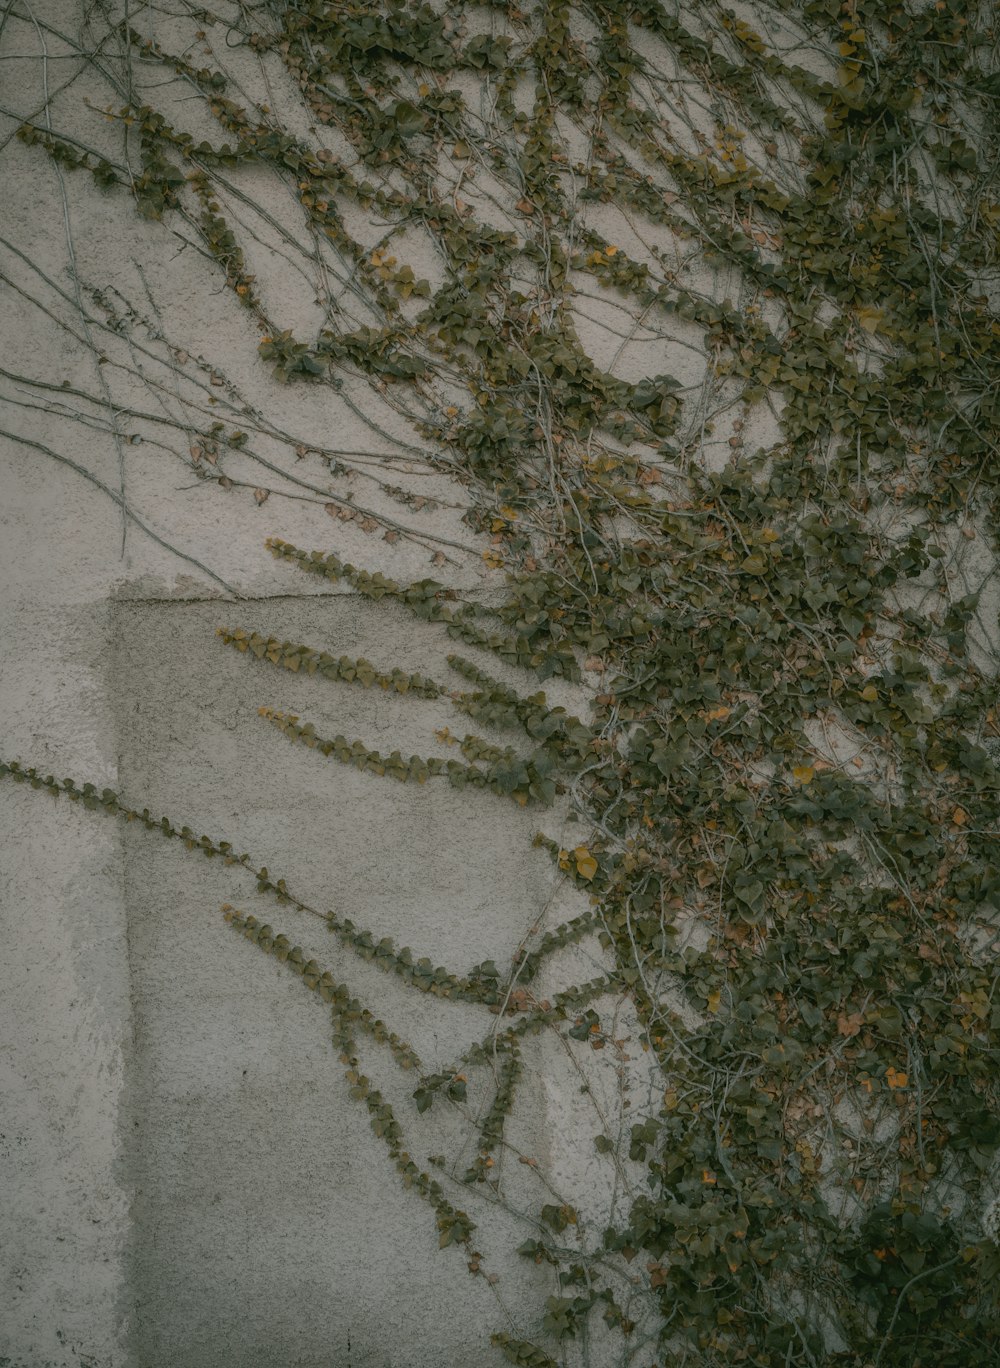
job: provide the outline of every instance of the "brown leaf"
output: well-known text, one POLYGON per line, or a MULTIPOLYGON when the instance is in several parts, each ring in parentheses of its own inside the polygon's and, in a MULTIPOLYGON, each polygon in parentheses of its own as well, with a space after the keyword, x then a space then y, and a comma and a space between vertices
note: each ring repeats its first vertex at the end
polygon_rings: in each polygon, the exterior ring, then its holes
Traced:
POLYGON ((261 505, 268 499, 270 491, 266 489, 257 487, 252 491, 257 504, 261 505))
POLYGON ((849 1015, 839 1014, 837 1020, 838 1033, 842 1036, 849 1038, 859 1034, 864 1021, 863 1013, 856 1012, 849 1015))

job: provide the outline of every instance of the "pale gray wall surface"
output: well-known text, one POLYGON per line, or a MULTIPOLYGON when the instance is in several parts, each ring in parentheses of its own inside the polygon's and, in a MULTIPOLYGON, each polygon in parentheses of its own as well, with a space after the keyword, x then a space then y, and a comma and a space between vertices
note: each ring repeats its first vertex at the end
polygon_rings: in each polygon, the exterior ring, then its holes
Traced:
MULTIPOLYGON (((127 800, 247 849, 306 896, 461 972, 489 957, 504 965, 532 926, 553 926, 587 905, 530 841, 537 827, 573 843, 580 831, 478 793, 394 785, 294 746, 256 715, 262 703, 302 711, 324 728, 388 751, 452 754, 433 734, 456 719, 450 706, 324 684, 244 659, 214 638, 217 625, 243 626, 447 679, 444 632, 274 563, 262 546, 268 535, 323 549, 403 581, 432 574, 469 593, 496 594, 503 579, 480 560, 488 541, 462 522, 467 493, 405 459, 411 427, 362 380, 331 388, 279 386, 256 358, 257 334, 212 264, 181 244, 170 224, 142 222, 124 196, 105 192, 13 138, 20 117, 40 117, 47 92, 57 119, 120 152, 119 131, 96 116, 109 93, 54 32, 80 33, 75 0, 46 0, 4 12, 0 150, 0 394, 0 675, 2 755, 121 792, 127 800), (196 479, 185 450, 165 450, 161 413, 198 432, 216 418, 249 428, 277 474, 234 452, 226 458, 235 489, 196 479), (397 482, 438 502, 414 512, 363 479, 333 476, 315 451, 338 446, 392 459, 397 482), (323 501, 350 496, 414 531, 396 542, 330 516, 323 501), (380 425, 380 437, 358 420, 355 401, 380 425), (250 486, 273 491, 259 507, 250 486)), ((533 1229, 479 1192, 453 1184, 448 1195, 479 1223, 476 1241, 497 1281, 469 1277, 461 1250, 438 1250, 432 1212, 402 1186, 341 1077, 326 1016, 288 973, 225 927, 218 906, 228 900, 282 926, 281 909, 263 905, 247 877, 140 830, 8 782, 0 786, 0 1092, 0 1364, 5 1368, 466 1368, 488 1359, 491 1330, 536 1328, 552 1277, 513 1252, 533 1229)), ((536 1039, 509 1130, 503 1192, 515 1208, 552 1199, 530 1157, 594 1232, 602 1231, 636 1179, 593 1150, 595 1132, 627 1132, 629 1014, 616 1015, 620 1053, 536 1039)), ((340 950, 323 927, 284 924, 418 1048, 428 1071, 445 1067, 495 1020, 482 1009, 420 997, 340 950)), ((695 384, 705 369, 679 324, 678 347, 639 335, 622 347, 620 310, 591 303, 580 333, 597 361, 627 378, 669 370, 695 384)), ((461 1175, 475 1146, 476 1089, 466 1113, 440 1107, 417 1119, 403 1078, 371 1048, 364 1064, 393 1098, 422 1158, 442 1152, 461 1175)), ((307 279, 288 265, 278 232, 260 220, 261 241, 247 246, 269 308, 305 336, 322 321, 307 279)), ((605 962, 594 940, 555 958, 539 993, 596 976, 605 962)), ((294 203, 265 176, 245 185, 275 221, 293 223, 294 203)), ((269 67, 273 98, 294 121, 299 97, 277 60, 269 67)), ((622 216, 596 206, 610 241, 631 241, 622 216)), ((549 689, 550 698, 585 711, 587 689, 549 689)), ((721 464, 728 436, 721 428, 711 446, 721 464)), ((635 1103, 650 1091, 637 1069, 635 1103)))

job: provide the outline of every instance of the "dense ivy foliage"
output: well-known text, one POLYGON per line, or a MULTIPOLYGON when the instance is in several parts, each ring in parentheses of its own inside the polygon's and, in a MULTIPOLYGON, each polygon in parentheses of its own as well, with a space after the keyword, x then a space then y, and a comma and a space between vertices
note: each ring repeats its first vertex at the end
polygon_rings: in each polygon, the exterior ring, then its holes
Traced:
MULTIPOLYGON (((232 43, 282 58, 319 130, 333 129, 350 155, 318 150, 209 70, 129 29, 134 52, 179 74, 220 126, 218 141, 198 141, 146 104, 113 110, 139 138, 141 177, 38 124, 21 135, 109 186, 125 185, 148 218, 184 213, 261 329, 260 357, 283 381, 335 385, 360 373, 412 423, 415 441, 474 493, 487 564, 508 573, 505 601, 489 611, 433 580, 401 585, 322 551, 271 543, 288 565, 393 601, 536 677, 590 682, 593 712, 583 721, 498 681, 459 655, 448 662, 469 689, 227 627, 224 642, 265 662, 329 679, 452 701, 461 714, 519 738, 507 748, 459 737, 463 761, 381 754, 272 708, 267 720, 327 757, 403 781, 468 783, 537 807, 571 800, 585 834, 574 851, 539 836, 591 905, 508 968, 442 969, 333 918, 340 941, 418 988, 508 1013, 493 1046, 504 1060, 466 1182, 487 1183, 532 1033, 552 1029, 601 1044, 600 994, 628 995, 660 1076, 659 1105, 632 1120, 624 1146, 649 1179, 622 1223, 571 1241, 572 1208, 544 1205, 522 1254, 552 1268, 555 1290, 544 1308, 517 1308, 525 1338, 498 1333, 495 1344, 515 1365, 554 1365, 597 1314, 622 1342, 608 1363, 909 1368, 973 1368, 998 1362, 997 1247, 979 1228, 997 1179, 1000 880, 995 560, 1000 512, 996 14, 989 5, 769 0, 735 9, 629 0, 459 5, 278 0, 224 24, 232 43), (293 184, 309 232, 326 243, 348 279, 353 315, 331 301, 329 326, 299 338, 260 292, 222 205, 234 165, 264 167, 293 184), (621 318, 622 350, 639 335, 698 357, 695 384, 661 373, 626 381, 588 356, 580 336, 593 301, 621 318), (522 996, 546 957, 571 941, 598 936, 608 974, 540 1004, 522 996), (351 234, 356 208, 387 226, 374 250, 351 234), (434 281, 405 261, 432 254, 434 281)), ((357 1065, 357 1035, 386 1041, 402 1067, 422 1068, 406 1044, 267 926, 229 910, 231 924, 330 1003, 348 1080, 403 1177, 434 1209, 443 1244, 464 1244, 479 1275, 472 1222, 405 1150, 400 1121, 357 1065)), ((480 1045, 416 1087, 417 1109, 464 1098, 465 1072, 484 1062, 480 1045)), ((67 786, 70 795, 132 817, 116 796, 67 786)), ((305 908, 263 869, 260 890, 305 908)), ((59 789, 57 782, 7 765, 7 776, 59 789)), ((582 1137, 614 1162, 618 1139, 582 1137)))

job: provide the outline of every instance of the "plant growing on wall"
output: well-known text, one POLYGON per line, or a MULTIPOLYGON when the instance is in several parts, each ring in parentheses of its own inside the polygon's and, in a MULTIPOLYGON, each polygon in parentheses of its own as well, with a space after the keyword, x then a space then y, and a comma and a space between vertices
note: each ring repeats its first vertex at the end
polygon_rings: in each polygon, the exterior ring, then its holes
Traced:
MULTIPOLYGON (((114 24, 118 55, 85 58, 107 84, 119 154, 40 112, 19 135, 208 254, 259 332, 260 360, 282 383, 333 387, 384 438, 361 394, 410 425, 406 459, 449 474, 472 503, 466 517, 505 596, 488 607, 435 578, 406 583, 347 563, 335 550, 269 543, 290 571, 320 576, 443 625, 457 646, 445 681, 258 634, 233 611, 220 624, 221 642, 263 662, 340 683, 439 698, 510 745, 466 734, 454 759, 382 753, 271 706, 263 719, 330 762, 403 782, 467 784, 534 809, 556 868, 589 896, 588 908, 507 966, 437 967, 345 920, 325 918, 336 941, 423 992, 492 1008, 493 1089, 466 1182, 487 1186, 532 1036, 547 1030, 602 1042, 601 994, 627 997, 658 1075, 657 1101, 617 1136, 580 1137, 609 1161, 643 1165, 646 1181, 619 1222, 570 1242, 577 1212, 553 1200, 528 1213, 523 1256, 551 1269, 553 1294, 494 1340, 509 1362, 540 1367, 565 1360, 596 1317, 621 1341, 608 1362, 964 1368, 996 1362, 998 1248, 978 1216, 995 1194, 998 1112, 998 772, 996 564, 998 518, 996 36, 989 7, 883 1, 667 8, 651 0, 461 6, 308 2, 235 13, 191 12, 196 37, 170 45, 143 13, 114 24), (278 180, 297 202, 302 232, 269 229, 317 290, 326 322, 306 337, 249 263, 262 222, 235 172, 278 180), (600 941, 607 974, 538 1002, 530 988, 548 954, 583 936, 600 941), (172 76, 218 132, 203 137, 140 94, 139 69, 172 76), (310 134, 281 119, 251 79, 282 64, 300 94, 310 134), (584 720, 552 707, 538 688, 553 677, 586 682, 592 706, 584 720), (569 803, 584 835, 569 849, 545 835, 545 810, 569 803), (600 365, 581 340, 595 308, 612 343, 600 365), (525 672, 519 691, 478 664, 484 651, 525 672), (656 360, 639 374, 618 364, 639 345, 656 360), (360 210, 378 241, 357 232, 360 210)), ((115 410, 108 395, 77 395, 122 422, 154 421, 190 437, 180 456, 202 479, 265 502, 263 437, 303 448, 295 492, 386 541, 422 540, 437 569, 464 550, 420 530, 418 494, 360 453, 308 448, 242 399, 220 368, 174 349, 186 420, 115 410), (354 468, 407 509, 398 520, 320 481, 354 468), (216 389, 223 417, 206 421, 216 389)), ((406 1144, 406 1123, 361 1068, 362 1041, 383 1044, 414 1077, 414 1109, 461 1104, 486 1042, 430 1073, 397 1032, 262 916, 227 906, 228 923, 328 1004, 345 1079, 404 1182, 431 1207, 442 1244, 462 1247, 474 1276, 487 1275, 452 1175, 419 1164, 406 1144)), ((96 789, 7 762, 0 773, 159 830, 207 854, 249 866, 250 857, 96 789)), ((315 914, 284 880, 259 869, 259 892, 296 915, 315 914)), ((130 329, 137 316, 107 295, 104 322, 80 299, 86 329, 130 329)))

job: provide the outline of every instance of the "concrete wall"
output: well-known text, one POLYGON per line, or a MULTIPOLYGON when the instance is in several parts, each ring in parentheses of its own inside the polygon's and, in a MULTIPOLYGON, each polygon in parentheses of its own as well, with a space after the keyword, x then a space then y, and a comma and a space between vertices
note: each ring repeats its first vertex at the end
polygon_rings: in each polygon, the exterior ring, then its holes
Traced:
MULTIPOLYGON (((460 971, 490 956, 504 964, 533 925, 556 924, 580 905, 530 842, 539 819, 485 795, 397 786, 294 748, 256 715, 261 703, 290 708, 380 749, 446 753, 433 733, 456 718, 448 707, 297 678, 240 657, 214 638, 217 625, 243 626, 441 677, 444 634, 277 565, 262 548, 269 534, 325 549, 402 579, 433 573, 472 593, 494 593, 498 580, 479 559, 485 542, 460 521, 467 495, 411 458, 412 429, 365 385, 286 389, 269 379, 255 354, 257 335, 213 265, 182 244, 173 225, 142 222, 122 195, 109 195, 12 138, 20 116, 39 117, 47 93, 55 120, 121 152, 121 133, 86 110, 109 94, 59 31, 85 42, 81 13, 68 1, 5 10, 2 22, 0 404, 0 674, 3 755, 117 789, 131 801, 247 849, 314 900, 460 971), (231 487, 197 478, 188 448, 214 418, 251 431, 253 446, 278 472, 232 452, 225 460, 231 487), (332 517, 326 502, 351 495, 413 532, 396 539, 332 517), (438 501, 416 512, 364 477, 367 469, 438 501), (318 448, 367 452, 360 475, 333 477, 318 448)), ((342 1079, 324 1014, 281 967, 232 935, 217 910, 227 900, 267 917, 248 880, 143 831, 9 783, 0 785, 3 860, 0 977, 0 1363, 7 1368, 239 1368, 243 1367, 463 1368, 486 1359, 489 1331, 525 1327, 552 1288, 545 1272, 512 1253, 530 1231, 499 1204, 455 1185, 448 1193, 481 1224, 480 1246, 497 1281, 469 1277, 461 1252, 438 1250, 431 1212, 401 1186, 342 1079)), ((608 1063, 581 1100, 579 1067, 592 1068, 591 1051, 540 1041, 511 1122, 501 1195, 513 1205, 544 1200, 533 1158, 598 1231, 621 1196, 620 1176, 590 1143, 622 1098, 622 1063, 608 1063)), ((491 1023, 484 1011, 416 996, 339 950, 324 929, 287 917, 287 927, 415 1044, 429 1070, 444 1066, 491 1023)), ((385 1074, 422 1154, 443 1153, 460 1175, 468 1162, 477 1106, 416 1119, 403 1087, 385 1074)), ((273 235, 253 249, 264 290, 290 328, 316 327, 315 304, 273 235)), ((549 989, 599 972, 601 952, 590 943, 554 966, 549 989)), ((282 191, 262 183, 254 191, 275 218, 289 213, 282 191)), ((296 98, 276 66, 269 74, 290 113, 296 98)), ((619 360, 640 375, 649 363, 638 348, 619 360)), ((595 329, 594 351, 618 345, 595 329)))

